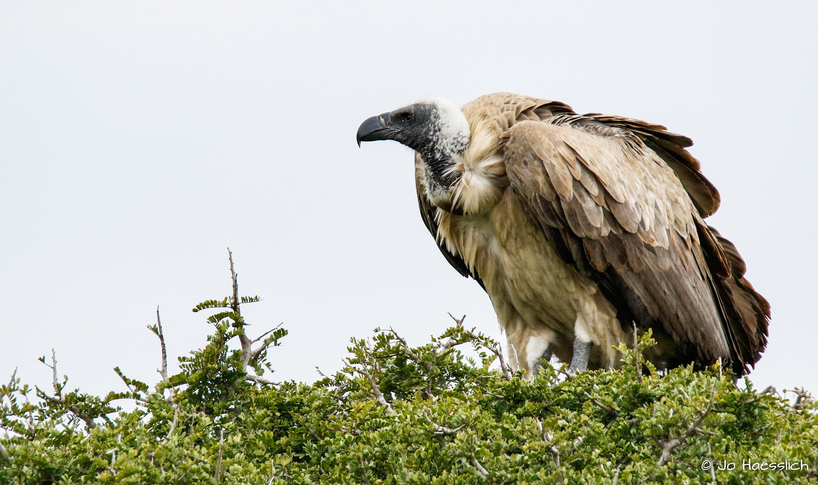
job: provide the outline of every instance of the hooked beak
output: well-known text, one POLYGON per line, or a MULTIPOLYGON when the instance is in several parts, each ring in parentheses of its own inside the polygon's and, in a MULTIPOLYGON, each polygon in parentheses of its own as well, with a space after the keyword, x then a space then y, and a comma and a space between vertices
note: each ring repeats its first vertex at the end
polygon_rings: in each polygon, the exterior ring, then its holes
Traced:
POLYGON ((387 126, 390 120, 390 113, 387 112, 377 116, 370 117, 361 124, 357 132, 356 139, 359 148, 362 141, 370 141, 387 140, 392 139, 395 130, 387 126))

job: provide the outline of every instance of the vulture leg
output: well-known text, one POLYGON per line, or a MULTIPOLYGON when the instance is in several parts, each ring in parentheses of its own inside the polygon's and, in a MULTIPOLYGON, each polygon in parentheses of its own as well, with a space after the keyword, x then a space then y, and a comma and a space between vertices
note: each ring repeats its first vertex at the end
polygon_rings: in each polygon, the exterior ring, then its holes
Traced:
POLYGON ((573 355, 571 363, 566 371, 568 375, 573 375, 579 372, 582 372, 586 370, 588 365, 591 349, 593 345, 593 342, 585 342, 577 338, 573 344, 573 355))
POLYGON ((551 358, 553 354, 551 349, 549 345, 542 354, 539 358, 534 365, 532 372, 532 376, 537 376, 540 370, 543 366, 543 361, 550 362, 551 358))

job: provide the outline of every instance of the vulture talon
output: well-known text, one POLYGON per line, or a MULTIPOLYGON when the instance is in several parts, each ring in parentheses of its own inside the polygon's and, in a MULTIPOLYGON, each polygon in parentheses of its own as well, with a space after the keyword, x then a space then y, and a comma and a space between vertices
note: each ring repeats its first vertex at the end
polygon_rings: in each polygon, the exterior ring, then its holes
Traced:
POLYGON ((539 375, 540 369, 544 367, 544 363, 548 363, 550 366, 550 362, 553 355, 550 344, 549 344, 535 363, 532 370, 532 377, 539 375))

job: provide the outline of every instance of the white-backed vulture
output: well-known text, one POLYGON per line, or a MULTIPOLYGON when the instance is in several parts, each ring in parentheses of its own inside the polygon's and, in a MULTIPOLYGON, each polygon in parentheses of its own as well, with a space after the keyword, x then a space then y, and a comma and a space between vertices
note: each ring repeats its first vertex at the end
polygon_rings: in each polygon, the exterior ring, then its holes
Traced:
POLYGON ((746 266, 734 245, 703 221, 720 207, 720 194, 700 172, 699 162, 684 149, 692 145, 690 138, 668 132, 665 127, 623 117, 594 114, 578 115, 565 103, 498 92, 477 99, 460 108, 442 98, 429 99, 365 120, 357 132, 357 141, 394 140, 414 149, 417 193, 422 218, 448 262, 464 276, 473 278, 487 291, 507 340, 511 363, 531 377, 553 353, 574 372, 616 366, 620 357, 614 346, 633 342, 633 326, 652 330, 657 343, 646 355, 660 370, 690 363, 709 365, 720 360, 740 376, 759 360, 766 346, 770 306, 744 277, 746 266))

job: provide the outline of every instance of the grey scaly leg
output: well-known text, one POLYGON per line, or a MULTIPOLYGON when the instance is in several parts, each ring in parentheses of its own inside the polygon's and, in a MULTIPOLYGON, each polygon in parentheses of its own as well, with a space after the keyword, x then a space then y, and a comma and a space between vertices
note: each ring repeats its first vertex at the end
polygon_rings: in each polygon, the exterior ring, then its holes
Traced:
POLYGON ((532 376, 537 376, 540 370, 543 366, 543 361, 550 362, 552 356, 552 352, 549 344, 538 360, 536 362, 532 371, 532 376))
POLYGON ((587 368, 593 342, 584 342, 577 338, 573 344, 573 358, 567 370, 568 375, 573 375, 579 372, 584 372, 587 368))

